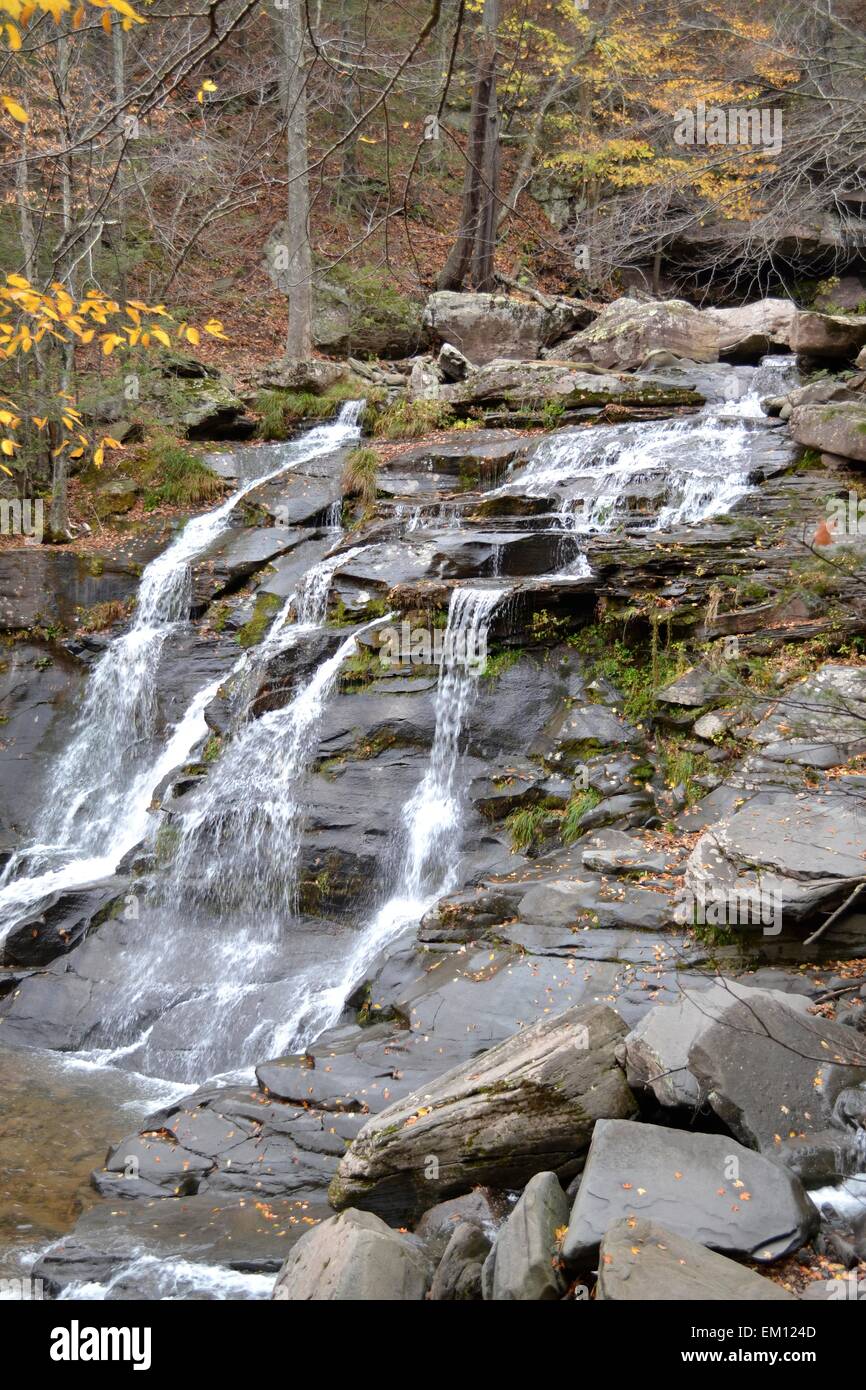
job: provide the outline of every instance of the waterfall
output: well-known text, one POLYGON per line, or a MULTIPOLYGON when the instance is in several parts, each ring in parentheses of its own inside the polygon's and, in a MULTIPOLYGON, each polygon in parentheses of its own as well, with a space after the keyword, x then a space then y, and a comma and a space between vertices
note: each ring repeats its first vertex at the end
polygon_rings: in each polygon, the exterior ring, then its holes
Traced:
POLYGON ((67 747, 53 769, 32 845, 12 858, 0 882, 0 911, 10 911, 7 929, 46 892, 72 887, 110 874, 132 845, 131 828, 139 826, 158 780, 153 768, 162 766, 162 755, 151 747, 157 732, 157 678, 163 646, 188 615, 190 592, 190 563, 204 553, 228 527, 233 511, 248 492, 306 461, 330 452, 358 437, 357 421, 364 401, 345 402, 335 424, 318 427, 281 451, 281 463, 263 475, 245 480, 218 508, 190 520, 172 544, 146 567, 141 582, 132 626, 112 641, 89 677, 87 691, 67 747), (29 878, 15 877, 24 869, 29 870, 29 878))
MULTIPOLYGON (((276 932, 296 909, 295 876, 301 821, 299 794, 302 778, 315 747, 318 728, 325 704, 345 660, 356 650, 357 636, 385 620, 377 619, 349 635, 332 655, 323 661, 288 705, 246 722, 211 771, 193 807, 179 818, 179 841, 165 889, 167 901, 184 905, 207 904, 221 912, 239 910, 254 918, 257 932, 276 932)), ((328 578, 337 562, 320 567, 328 578)))
MULTIPOLYGON (((556 495, 560 525, 573 535, 605 533, 626 522, 660 530, 707 521, 728 511, 749 489, 754 421, 766 418, 760 408, 760 398, 791 388, 796 379, 795 357, 785 356, 768 357, 752 372, 748 391, 720 404, 710 404, 694 417, 561 432, 541 444, 530 461, 497 490, 500 494, 518 490, 531 496, 556 495), (630 500, 647 505, 632 510, 630 500)), ((589 572, 578 562, 571 569, 577 574, 589 572)))
POLYGON ((303 1047, 338 1020, 348 995, 380 951, 409 925, 418 921, 433 902, 453 889, 458 880, 463 803, 459 773, 461 736, 476 693, 479 667, 476 657, 482 652, 493 613, 507 590, 463 588, 452 590, 436 697, 434 737, 425 775, 402 810, 401 852, 392 894, 377 913, 341 966, 338 980, 323 988, 319 978, 310 977, 299 985, 297 1007, 273 1037, 271 1055, 303 1047))

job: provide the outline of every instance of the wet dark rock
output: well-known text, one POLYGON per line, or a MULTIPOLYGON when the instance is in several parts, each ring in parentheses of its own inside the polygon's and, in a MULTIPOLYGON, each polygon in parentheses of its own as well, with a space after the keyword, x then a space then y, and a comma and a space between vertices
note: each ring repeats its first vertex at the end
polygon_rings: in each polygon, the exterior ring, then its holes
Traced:
POLYGON ((314 532, 293 526, 281 525, 229 532, 221 538, 213 548, 196 563, 193 570, 193 601, 199 611, 211 601, 239 587, 246 579, 308 539, 314 532))
POLYGON ((24 916, 6 935, 0 946, 3 965, 40 966, 71 950, 91 928, 98 926, 115 904, 121 903, 130 881, 122 877, 115 877, 71 890, 55 892, 24 916))
POLYGON ((17 631, 34 628, 72 628, 76 625, 79 609, 88 610, 99 604, 128 601, 136 591, 139 577, 136 566, 108 557, 90 557, 66 550, 22 548, 0 552, 0 630, 17 631))
POLYGON ((488 1188, 479 1187, 462 1196, 439 1203, 427 1209, 416 1225, 415 1231, 431 1252, 443 1254, 448 1243, 460 1225, 472 1225, 491 1238, 501 1225, 509 1210, 508 1203, 502 1195, 488 1188))
POLYGON ((0 666, 0 838, 9 849, 23 836, 42 803, 46 769, 62 748, 75 713, 75 706, 84 676, 84 667, 58 645, 20 640, 6 650, 0 666))
POLYGON ((429 1296, 432 1301, 480 1301, 482 1297, 482 1267, 490 1251, 491 1243, 487 1235, 474 1223, 463 1222, 455 1228, 436 1270, 431 1287, 429 1296))
MULTIPOLYGON (((54 1294, 82 1282, 119 1283, 126 1273, 134 1282, 136 1269, 140 1279, 158 1269, 172 1292, 174 1263, 184 1260, 246 1273, 277 1273, 292 1243, 309 1229, 306 1221, 322 1220, 328 1209, 286 1199, 270 1200, 267 1213, 254 1203, 210 1194, 190 1197, 100 1204, 79 1218, 74 1232, 53 1244, 39 1259, 33 1273, 54 1294)), ((160 1297, 167 1287, 152 1283, 138 1284, 139 1296, 160 1297)), ((124 1296, 110 1287, 106 1297, 124 1296)))
POLYGON ((663 1224, 672 1232, 723 1253, 746 1256, 762 1263, 779 1259, 801 1247, 817 1227, 818 1216, 798 1180, 770 1160, 725 1136, 675 1131, 625 1120, 607 1119, 596 1125, 562 1250, 566 1263, 581 1271, 594 1266, 601 1240, 615 1222, 632 1216, 663 1224))

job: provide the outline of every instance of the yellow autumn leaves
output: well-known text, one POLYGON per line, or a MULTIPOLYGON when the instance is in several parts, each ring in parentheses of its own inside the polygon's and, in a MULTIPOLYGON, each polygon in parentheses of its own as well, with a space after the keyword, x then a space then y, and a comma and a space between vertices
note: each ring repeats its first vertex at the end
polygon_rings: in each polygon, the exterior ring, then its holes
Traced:
MULTIPOLYGON (((196 347, 201 341, 201 332, 225 340, 222 323, 211 317, 200 329, 185 322, 176 324, 164 306, 131 300, 121 303, 96 290, 89 290, 83 299, 75 300, 61 283, 55 281, 46 291, 39 290, 23 276, 11 273, 0 287, 0 358, 12 358, 52 344, 86 346, 97 342, 106 358, 119 350, 160 347, 169 349, 184 342, 196 347)), ((95 449, 82 427, 81 416, 72 397, 62 394, 59 406, 42 415, 25 411, 13 400, 0 400, 0 422, 6 433, 0 440, 0 453, 10 459, 21 445, 15 434, 23 422, 41 432, 51 423, 57 443, 52 452, 55 457, 68 450, 70 458, 79 458, 92 447, 94 464, 101 465, 105 448, 121 447, 107 435, 95 449)), ((0 460, 0 470, 11 472, 0 460)))
MULTIPOLYGON (((0 36, 5 35, 9 47, 13 52, 22 48, 22 34, 34 17, 51 16, 56 24, 60 23, 64 15, 71 12, 71 28, 78 31, 86 21, 88 7, 102 11, 100 22, 104 30, 110 34, 113 26, 112 12, 119 19, 122 29, 128 31, 136 24, 145 24, 145 19, 125 0, 79 0, 74 10, 71 0, 0 0, 0 14, 11 16, 8 21, 0 22, 0 36)), ((18 123, 24 125, 29 119, 26 111, 17 100, 7 94, 0 94, 0 100, 7 114, 18 123)))

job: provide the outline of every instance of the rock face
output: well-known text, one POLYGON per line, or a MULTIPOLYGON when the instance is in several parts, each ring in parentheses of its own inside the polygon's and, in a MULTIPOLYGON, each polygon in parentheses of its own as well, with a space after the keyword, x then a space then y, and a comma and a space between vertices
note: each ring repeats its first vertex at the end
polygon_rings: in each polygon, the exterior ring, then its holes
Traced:
MULTIPOLYGON (((717 1021, 724 1028, 729 1013, 741 998, 756 1027, 763 1025, 765 1008, 775 1001, 802 1014, 808 1009, 806 997, 750 987, 733 980, 720 980, 705 989, 685 991, 673 1003, 657 1006, 647 1014, 625 1039, 624 1052, 627 1078, 632 1087, 651 1090, 660 1104, 670 1107, 685 1106, 696 1108, 701 1104, 702 1087, 690 1066, 691 1051, 703 1036, 713 1030, 717 1021)), ((745 1143, 751 1142, 741 1134, 737 1135, 745 1143)))
POLYGON ((821 405, 804 405, 794 409, 789 421, 790 434, 798 443, 861 463, 866 462, 866 404, 840 402, 821 405))
POLYGON ((429 1265, 419 1244, 399 1235, 372 1213, 350 1209, 312 1229, 298 1242, 280 1272, 272 1298, 287 1301, 418 1301, 424 1299, 430 1280, 429 1265))
POLYGON ((520 1186, 538 1171, 550 1170, 564 1177, 574 1173, 589 1142, 594 1123, 602 1117, 633 1115, 635 1102, 614 1059, 614 1047, 626 1032, 621 1019, 606 1006, 579 1006, 534 1025, 385 1110, 367 1122, 343 1160, 328 1194, 337 1210, 354 1204, 398 1220, 417 1214, 441 1199, 483 1182, 500 1187, 520 1186))
POLYGON ((423 320, 437 344, 450 343, 478 367, 496 358, 521 359, 538 358, 544 345, 592 319, 594 310, 578 301, 559 302, 549 311, 537 302, 504 295, 439 291, 429 296, 423 320))
POLYGON ((729 308, 704 310, 704 315, 718 330, 719 355, 725 359, 752 361, 767 353, 789 348, 793 326, 798 310, 791 301, 779 299, 766 299, 753 304, 729 308))
POLYGON ((698 1034, 689 1050, 689 1067, 716 1113, 741 1141, 768 1154, 778 1153, 780 1142, 795 1138, 811 1138, 835 1124, 844 1129, 849 1110, 866 1116, 866 1046, 851 1029, 819 1017, 805 1016, 777 997, 752 1003, 744 991, 742 1001, 732 1003, 719 1020, 698 1034))
POLYGON ((556 347, 557 356, 577 361, 589 360, 606 369, 626 370, 639 368, 652 351, 664 350, 697 363, 717 361, 719 356, 719 333, 717 325, 706 315, 684 301, 674 300, 658 303, 621 298, 608 305, 591 325, 556 347))
POLYGON ((673 1131, 653 1125, 603 1119, 596 1126, 562 1250, 566 1263, 582 1271, 593 1265, 602 1239, 614 1222, 632 1217, 658 1222, 673 1232, 718 1251, 766 1262, 778 1259, 798 1249, 817 1227, 817 1214, 798 1180, 771 1161, 725 1136, 673 1131))
POLYGON ((498 1301, 547 1301, 561 1298, 565 1285, 557 1260, 559 1234, 568 1222, 569 1204, 555 1173, 537 1173, 530 1181, 506 1223, 498 1233, 492 1256, 493 1266, 492 1299, 498 1301))
POLYGON ((653 1221, 628 1217, 618 1221, 608 1230, 601 1243, 596 1299, 607 1301, 796 1301, 795 1296, 770 1280, 653 1221))

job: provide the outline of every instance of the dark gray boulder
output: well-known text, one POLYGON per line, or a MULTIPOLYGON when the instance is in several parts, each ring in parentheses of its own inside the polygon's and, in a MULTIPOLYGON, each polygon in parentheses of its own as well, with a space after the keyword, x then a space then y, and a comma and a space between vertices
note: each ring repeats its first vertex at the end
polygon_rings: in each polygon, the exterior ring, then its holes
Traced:
POLYGON ((765 1262, 781 1258, 803 1246, 817 1227, 818 1215, 798 1180, 767 1158, 748 1149, 726 1136, 673 1131, 653 1125, 613 1119, 597 1123, 562 1249, 566 1263, 582 1271, 593 1265, 603 1236, 615 1221, 633 1216, 659 1222, 671 1230, 712 1249, 765 1262))
POLYGON ((429 1295, 431 1301, 479 1301, 482 1296, 482 1268, 491 1248, 490 1238, 476 1225, 469 1222, 462 1222, 455 1228, 435 1273, 429 1295))
POLYGON ((492 1294, 493 1301, 549 1301, 561 1298, 565 1287, 559 1259, 559 1243, 569 1217, 569 1203, 556 1175, 551 1172, 537 1173, 529 1182, 513 1211, 496 1237, 492 1294))

